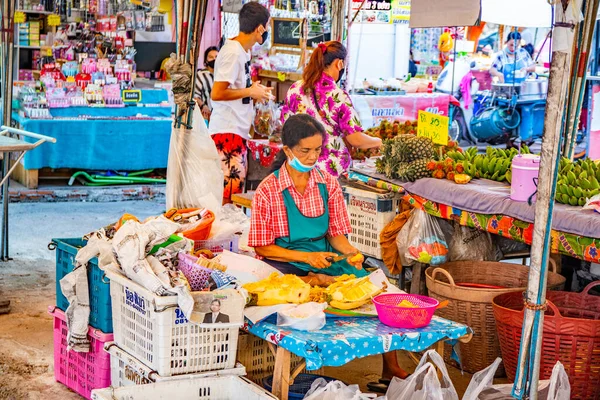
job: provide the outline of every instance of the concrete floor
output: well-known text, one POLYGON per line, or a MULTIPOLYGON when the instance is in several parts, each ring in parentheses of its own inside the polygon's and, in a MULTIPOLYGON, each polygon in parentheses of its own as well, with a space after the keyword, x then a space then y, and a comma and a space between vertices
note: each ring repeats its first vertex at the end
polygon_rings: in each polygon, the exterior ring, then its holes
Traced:
MULTIPOLYGON (((112 203, 32 203, 10 204, 10 253, 14 260, 0 264, 0 293, 12 301, 13 310, 11 314, 0 316, 0 399, 54 399, 67 400, 79 397, 54 381, 52 320, 46 308, 55 304, 55 253, 46 248, 52 238, 67 238, 78 237, 114 222, 124 213, 132 213, 140 219, 163 212, 165 203, 156 201, 131 201, 112 203)), ((381 367, 381 357, 376 356, 353 361, 342 368, 326 368, 324 373, 350 383, 357 383, 366 391, 366 383, 378 379, 381 367)), ((470 380, 470 375, 462 373, 453 367, 449 367, 452 380, 461 396, 470 380)), ((412 372, 416 365, 403 353, 398 360, 404 368, 412 372)))

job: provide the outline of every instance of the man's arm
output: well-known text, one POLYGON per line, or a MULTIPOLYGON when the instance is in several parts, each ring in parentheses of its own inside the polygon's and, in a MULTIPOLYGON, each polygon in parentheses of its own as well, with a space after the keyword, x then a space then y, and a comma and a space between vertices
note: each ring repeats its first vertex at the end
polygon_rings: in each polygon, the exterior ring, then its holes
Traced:
POLYGON ((256 100, 260 100, 267 101, 271 96, 271 92, 272 88, 261 85, 259 81, 255 81, 250 88, 238 89, 232 89, 229 82, 215 82, 212 90, 211 99, 214 101, 232 101, 250 97, 256 100))

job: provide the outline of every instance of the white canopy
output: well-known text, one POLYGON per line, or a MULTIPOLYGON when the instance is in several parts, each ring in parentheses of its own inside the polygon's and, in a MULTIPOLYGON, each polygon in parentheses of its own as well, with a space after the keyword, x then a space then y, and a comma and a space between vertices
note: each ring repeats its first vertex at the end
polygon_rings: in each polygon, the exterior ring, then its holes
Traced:
POLYGON ((547 0, 481 0, 481 20, 485 22, 517 27, 547 28, 552 26, 552 8, 547 0))

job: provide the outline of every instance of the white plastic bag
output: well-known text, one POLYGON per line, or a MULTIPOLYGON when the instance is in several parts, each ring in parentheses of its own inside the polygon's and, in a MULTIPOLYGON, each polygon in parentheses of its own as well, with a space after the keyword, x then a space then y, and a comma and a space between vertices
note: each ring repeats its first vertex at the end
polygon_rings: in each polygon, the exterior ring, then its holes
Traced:
POLYGON ((600 213, 600 194, 598 194, 587 200, 587 201, 583 208, 584 210, 591 209, 595 211, 600 213))
MULTIPOLYGON (((513 384, 505 384, 493 385, 494 376, 501 361, 498 357, 493 364, 481 371, 473 375, 472 379, 464 395, 463 400, 509 400, 513 399, 512 394, 513 384)), ((569 400, 571 391, 569 380, 563 365, 558 361, 553 369, 550 380, 544 380, 539 382, 538 389, 538 400, 569 400)))
POLYGON ((479 261, 495 261, 496 254, 492 240, 491 235, 487 232, 482 231, 457 224, 455 226, 454 233, 450 241, 449 252, 449 261, 462 261, 466 260, 479 261))
POLYGON ((305 395, 304 400, 373 400, 377 395, 369 394, 362 394, 358 385, 352 385, 348 386, 340 381, 332 381, 328 383, 323 378, 319 378, 313 382, 310 389, 305 395))
POLYGON ((443 232, 436 218, 419 209, 414 209, 411 213, 410 218, 401 230, 397 238, 397 244, 403 265, 412 265, 415 261, 423 264, 438 265, 445 263, 447 260, 448 246, 443 232))
POLYGON ((449 400, 458 400, 458 395, 454 387, 445 364, 441 356, 433 350, 428 350, 421 359, 414 373, 404 380, 395 377, 390 384, 387 391, 386 396, 388 400, 402 400, 406 399, 415 400, 436 400, 440 399, 449 400), (442 382, 439 381, 436 370, 436 366, 441 371, 442 377, 442 382))
POLYGON ((277 326, 306 331, 311 331, 320 330, 326 324, 326 317, 324 311, 327 307, 327 303, 322 303, 311 302, 298 305, 293 305, 279 311, 277 315, 277 326))
POLYGON ((170 142, 167 174, 166 197, 166 209, 199 207, 207 208, 217 214, 221 208, 223 193, 223 173, 221 167, 221 161, 215 145, 209 134, 205 123, 199 110, 195 106, 193 116, 193 130, 173 128, 170 142))
POLYGON ((250 227, 250 218, 241 210, 243 209, 237 207, 232 204, 227 204, 222 207, 221 211, 212 226, 209 238, 211 240, 219 240, 226 239, 237 233, 249 231, 250 227))

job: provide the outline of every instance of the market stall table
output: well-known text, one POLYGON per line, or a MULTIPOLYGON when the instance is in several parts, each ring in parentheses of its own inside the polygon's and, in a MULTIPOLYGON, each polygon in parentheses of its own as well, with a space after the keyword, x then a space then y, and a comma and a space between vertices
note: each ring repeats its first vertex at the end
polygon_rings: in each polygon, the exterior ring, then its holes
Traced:
POLYGON ((165 103, 168 99, 167 90, 142 90, 142 105, 116 108, 106 107, 72 107, 51 109, 52 119, 30 119, 13 112, 13 119, 25 130, 38 132, 57 139, 58 144, 50 148, 36 149, 27 154, 16 172, 22 183, 31 189, 37 187, 37 171, 43 168, 68 168, 86 170, 113 170, 132 171, 167 167, 168 151, 172 124, 171 106, 165 103))
MULTIPOLYGON (((410 204, 423 210, 434 216, 458 221, 461 225, 490 232, 516 241, 531 245, 533 238, 534 205, 529 205, 525 202, 518 202, 510 200, 510 185, 484 179, 473 180, 468 185, 459 185, 445 179, 426 178, 411 182, 399 182, 378 174, 371 168, 358 165, 350 172, 349 177, 379 187, 400 192, 405 191, 405 198, 410 204)), ((556 203, 554 209, 551 237, 551 251, 591 262, 600 262, 600 215, 594 211, 556 203)))
POLYGON ((434 316, 430 324, 426 327, 418 329, 404 329, 394 328, 384 325, 376 318, 339 318, 328 315, 326 325, 319 331, 286 330, 276 325, 276 315, 253 325, 247 319, 243 329, 277 346, 272 393, 282 400, 287 400, 289 387, 295 377, 305 366, 307 370, 315 370, 326 366, 339 367, 355 359, 397 350, 404 350, 410 352, 420 352, 436 344, 440 345, 446 340, 470 340, 470 327, 434 316), (290 372, 290 360, 291 352, 305 359, 305 363, 290 372))

